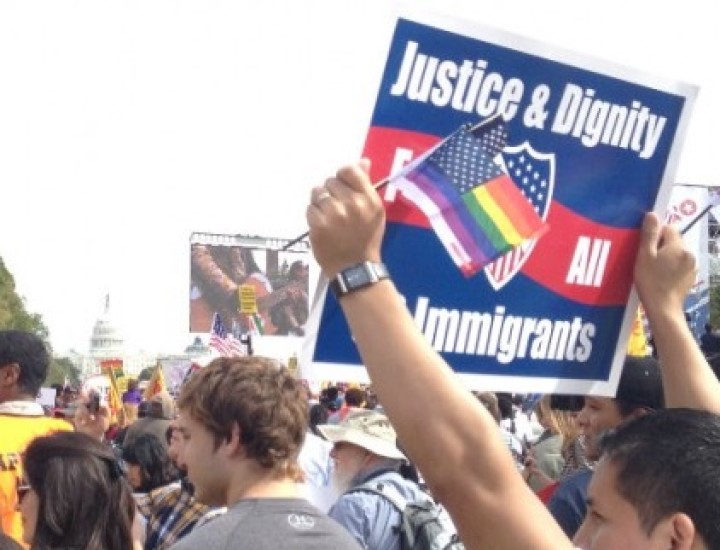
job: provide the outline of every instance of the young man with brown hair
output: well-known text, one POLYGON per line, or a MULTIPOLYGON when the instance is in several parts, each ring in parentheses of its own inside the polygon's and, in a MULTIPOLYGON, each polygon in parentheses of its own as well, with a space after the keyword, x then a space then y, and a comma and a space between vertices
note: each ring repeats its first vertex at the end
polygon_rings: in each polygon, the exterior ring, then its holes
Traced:
POLYGON ((173 546, 173 550, 226 548, 263 550, 279 548, 316 549, 357 548, 357 544, 343 528, 299 496, 297 482, 301 475, 297 460, 308 424, 308 414, 302 386, 277 361, 254 356, 237 358, 219 358, 195 374, 183 388, 178 403, 180 414, 176 425, 184 440, 181 456, 199 501, 211 505, 228 507, 226 514, 199 528, 173 546))

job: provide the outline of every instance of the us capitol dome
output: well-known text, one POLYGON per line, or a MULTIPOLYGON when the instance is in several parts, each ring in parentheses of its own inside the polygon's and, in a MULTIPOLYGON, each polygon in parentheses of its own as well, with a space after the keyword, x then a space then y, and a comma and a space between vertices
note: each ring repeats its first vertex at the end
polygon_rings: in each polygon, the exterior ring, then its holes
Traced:
MULTIPOLYGON (((149 367, 154 368, 158 361, 198 361, 202 364, 206 363, 210 353, 209 348, 202 342, 202 338, 196 337, 193 343, 185 349, 185 353, 169 355, 141 350, 130 350, 110 311, 110 296, 106 293, 105 298, 104 311, 96 320, 93 326, 88 348, 86 352, 70 351, 67 356, 79 370, 83 379, 93 375, 101 373, 101 363, 106 360, 115 359, 122 361, 122 369, 125 378, 136 377, 145 369, 149 367)), ((118 380, 122 390, 122 380, 118 380)))
POLYGON ((80 367, 81 373, 84 377, 100 373, 101 362, 110 359, 118 359, 123 361, 123 370, 126 376, 135 376, 144 368, 155 365, 157 355, 144 352, 129 352, 126 348, 125 341, 116 325, 110 312, 110 297, 108 293, 105 297, 105 304, 103 313, 98 317, 93 327, 88 350, 86 354, 77 354, 75 361, 80 367))
POLYGON ((108 294, 105 299, 105 308, 103 314, 99 317, 95 323, 90 341, 89 354, 91 357, 100 359, 113 358, 118 358, 122 356, 124 351, 124 341, 118 330, 113 323, 110 314, 110 300, 108 294))

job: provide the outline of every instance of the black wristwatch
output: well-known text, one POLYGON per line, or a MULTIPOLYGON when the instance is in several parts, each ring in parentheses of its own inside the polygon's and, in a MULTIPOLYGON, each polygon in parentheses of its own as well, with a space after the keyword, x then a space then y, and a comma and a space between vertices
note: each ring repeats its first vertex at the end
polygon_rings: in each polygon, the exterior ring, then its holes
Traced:
POLYGON ((374 262, 366 261, 340 271, 329 284, 329 287, 337 299, 357 290, 371 285, 385 279, 389 278, 389 272, 384 264, 374 262))

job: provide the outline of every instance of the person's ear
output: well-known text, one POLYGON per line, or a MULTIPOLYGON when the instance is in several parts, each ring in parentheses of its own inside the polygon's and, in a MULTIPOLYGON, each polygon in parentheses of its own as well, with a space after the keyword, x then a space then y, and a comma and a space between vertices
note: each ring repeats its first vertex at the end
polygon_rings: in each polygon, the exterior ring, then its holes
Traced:
POLYGON ((688 515, 678 512, 660 521, 653 531, 653 538, 656 536, 661 538, 665 543, 665 547, 675 550, 695 550, 698 548, 697 543, 696 529, 692 521, 688 515))
POLYGON ((673 521, 674 529, 678 543, 677 548, 682 550, 689 549, 697 549, 699 542, 696 528, 691 518, 687 515, 683 513, 678 513, 673 516, 673 521))
POLYGON ((11 387, 17 385, 19 381, 20 375, 20 367, 18 363, 13 362, 0 366, 0 387, 11 387))
POLYGON ((225 440, 222 444, 224 448, 225 453, 229 456, 236 454, 242 447, 241 440, 241 430, 238 422, 234 422, 229 438, 225 440))

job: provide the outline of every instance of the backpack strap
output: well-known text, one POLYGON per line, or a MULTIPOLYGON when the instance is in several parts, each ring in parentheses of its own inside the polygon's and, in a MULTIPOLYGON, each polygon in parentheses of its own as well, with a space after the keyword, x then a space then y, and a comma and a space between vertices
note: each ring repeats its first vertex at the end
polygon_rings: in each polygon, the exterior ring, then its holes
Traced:
POLYGON ((388 501, 402 514, 407 506, 408 502, 400 493, 399 491, 389 484, 375 481, 370 481, 352 488, 345 492, 344 494, 350 494, 356 492, 365 492, 379 495, 388 501))

